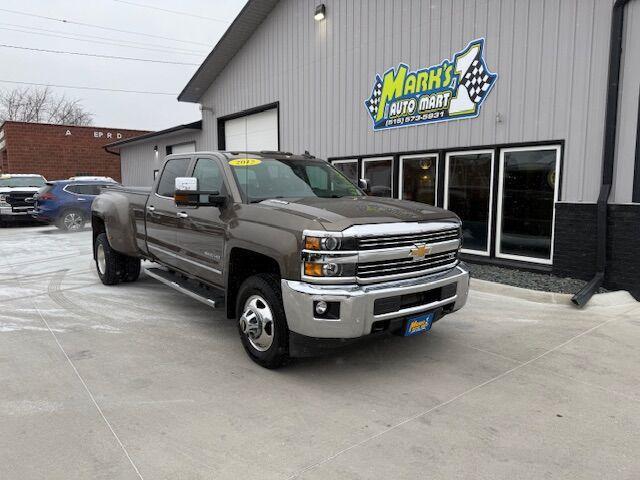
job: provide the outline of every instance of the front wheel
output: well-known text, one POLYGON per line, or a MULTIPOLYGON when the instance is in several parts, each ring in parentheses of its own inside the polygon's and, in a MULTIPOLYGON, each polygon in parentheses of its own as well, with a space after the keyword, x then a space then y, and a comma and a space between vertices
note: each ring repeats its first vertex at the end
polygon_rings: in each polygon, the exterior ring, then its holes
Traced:
POLYGON ((252 360, 265 368, 276 369, 288 361, 288 329, 279 284, 277 279, 274 275, 260 274, 248 278, 241 286, 237 297, 236 314, 239 333, 244 349, 252 360))

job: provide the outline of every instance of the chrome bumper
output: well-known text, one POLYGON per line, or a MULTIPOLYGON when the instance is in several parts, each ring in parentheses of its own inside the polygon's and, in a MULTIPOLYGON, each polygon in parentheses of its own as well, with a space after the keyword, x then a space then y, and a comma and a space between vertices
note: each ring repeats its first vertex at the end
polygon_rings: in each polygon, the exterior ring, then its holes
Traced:
POLYGON ((415 278, 369 285, 318 285, 297 281, 281 280, 283 302, 290 331, 300 335, 318 338, 357 338, 371 333, 373 322, 404 317, 432 310, 447 305, 452 305, 451 312, 463 307, 467 299, 469 283, 469 273, 465 265, 461 262, 458 266, 446 272, 415 278), (374 304, 376 299, 422 292, 446 286, 457 282, 456 295, 437 301, 378 315, 374 314, 374 304), (331 302, 340 302, 340 319, 315 318, 313 303, 320 300, 331 302))
POLYGON ((10 217, 19 216, 25 216, 30 214, 27 210, 15 210, 14 211, 12 207, 0 207, 0 216, 12 216, 10 217))

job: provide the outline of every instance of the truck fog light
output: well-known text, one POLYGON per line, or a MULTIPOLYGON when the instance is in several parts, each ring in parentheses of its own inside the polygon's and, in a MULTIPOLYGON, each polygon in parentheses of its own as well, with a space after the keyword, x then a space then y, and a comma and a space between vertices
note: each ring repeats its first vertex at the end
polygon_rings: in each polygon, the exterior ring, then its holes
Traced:
POLYGON ((338 275, 340 271, 340 266, 334 263, 327 263, 322 266, 322 271, 324 275, 325 276, 330 277, 338 275))
POLYGON ((328 308, 327 302, 323 301, 317 301, 315 305, 315 312, 319 315, 324 315, 328 308))

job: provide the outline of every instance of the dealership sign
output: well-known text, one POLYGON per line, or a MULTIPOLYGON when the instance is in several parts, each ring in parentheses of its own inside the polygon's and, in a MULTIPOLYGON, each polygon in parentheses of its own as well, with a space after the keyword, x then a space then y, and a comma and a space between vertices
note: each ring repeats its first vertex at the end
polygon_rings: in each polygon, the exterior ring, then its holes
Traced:
POLYGON ((387 70, 382 77, 377 73, 371 95, 364 103, 373 122, 373 130, 378 130, 477 117, 484 101, 493 87, 498 75, 489 71, 483 58, 484 39, 478 39, 469 43, 465 49, 455 54, 452 60, 446 59, 442 63, 415 71, 411 71, 408 65, 401 63, 398 67, 387 70))

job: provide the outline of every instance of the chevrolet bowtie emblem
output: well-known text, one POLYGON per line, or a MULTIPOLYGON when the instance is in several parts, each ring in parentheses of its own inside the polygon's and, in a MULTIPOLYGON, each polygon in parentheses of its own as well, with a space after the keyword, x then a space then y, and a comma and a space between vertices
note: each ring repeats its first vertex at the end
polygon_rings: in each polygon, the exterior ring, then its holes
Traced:
POLYGON ((431 247, 427 245, 423 244, 417 244, 412 248, 411 248, 409 253, 411 257, 415 260, 423 260, 431 251, 431 247))

